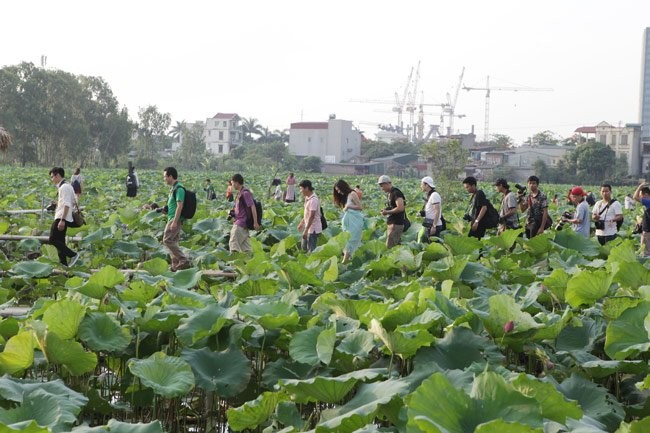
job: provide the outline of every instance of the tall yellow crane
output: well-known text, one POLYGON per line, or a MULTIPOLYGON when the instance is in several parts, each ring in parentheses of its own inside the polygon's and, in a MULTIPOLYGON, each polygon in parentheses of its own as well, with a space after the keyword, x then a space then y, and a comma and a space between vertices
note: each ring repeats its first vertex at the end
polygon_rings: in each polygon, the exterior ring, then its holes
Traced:
POLYGON ((484 141, 487 142, 489 141, 489 113, 490 95, 491 91, 552 91, 552 88, 544 88, 522 87, 490 87, 489 75, 487 76, 486 85, 485 87, 473 87, 463 86, 463 90, 464 89, 468 91, 475 90, 481 90, 486 91, 485 104, 485 116, 484 137, 484 141))

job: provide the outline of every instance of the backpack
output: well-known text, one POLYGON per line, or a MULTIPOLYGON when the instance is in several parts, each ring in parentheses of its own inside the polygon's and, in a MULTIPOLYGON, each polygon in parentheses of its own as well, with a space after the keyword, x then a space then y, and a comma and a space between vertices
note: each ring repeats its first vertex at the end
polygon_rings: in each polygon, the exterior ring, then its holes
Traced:
MULTIPOLYGON (((263 208, 262 203, 257 200, 253 198, 253 199, 258 225, 262 225, 263 212, 263 208)), ((254 229, 254 221, 252 216, 252 212, 249 212, 247 208, 246 228, 250 230, 254 229)), ((242 191, 246 190, 250 193, 249 189, 243 189, 242 191)), ((252 197, 252 192, 251 195, 252 197)))
POLYGON ((322 229, 323 230, 325 230, 328 226, 328 224, 326 218, 325 218, 322 206, 320 208, 320 218, 322 229))
POLYGON ((81 185, 78 179, 75 179, 71 184, 75 193, 79 194, 82 192, 81 189, 81 185))
MULTIPOLYGON (((624 219, 623 217, 620 221, 616 221, 617 229, 617 231, 619 231, 623 225, 624 219)), ((612 199, 611 203, 610 204, 617 201, 616 199, 612 199)))
POLYGON ((176 198, 176 190, 179 188, 183 188, 185 192, 185 198, 183 202, 183 207, 181 211, 181 216, 187 219, 191 219, 195 214, 197 206, 197 199, 196 192, 186 189, 183 185, 174 189, 174 198, 176 198))
POLYGON ((132 188, 136 187, 136 183, 135 176, 133 173, 129 173, 127 176, 126 184, 127 188, 132 188))

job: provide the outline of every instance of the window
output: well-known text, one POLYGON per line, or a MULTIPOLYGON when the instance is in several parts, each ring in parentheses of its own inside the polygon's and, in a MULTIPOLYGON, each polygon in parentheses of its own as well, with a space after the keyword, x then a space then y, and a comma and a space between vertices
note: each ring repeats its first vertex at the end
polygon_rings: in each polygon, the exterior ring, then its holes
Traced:
POLYGON ((623 146, 627 146, 628 144, 628 135, 626 134, 622 134, 621 136, 621 140, 620 144, 623 146))
POLYGON ((221 154, 223 153, 223 145, 220 144, 218 147, 218 153, 221 154))
POLYGON ((650 144, 646 143, 644 143, 643 146, 643 154, 648 155, 650 155, 650 144))
POLYGON ((607 144, 606 136, 607 135, 603 134, 599 136, 599 142, 603 144, 607 144))
POLYGON ((223 121, 222 124, 223 127, 227 127, 227 121, 223 121))
POLYGON ((211 134, 211 130, 208 130, 208 136, 212 135, 211 134))
POLYGON ((616 145, 617 139, 616 141, 617 136, 616 135, 612 135, 611 138, 611 146, 616 146, 616 145))
POLYGON ((219 131, 219 140, 223 140, 224 138, 224 133, 223 131, 219 131))

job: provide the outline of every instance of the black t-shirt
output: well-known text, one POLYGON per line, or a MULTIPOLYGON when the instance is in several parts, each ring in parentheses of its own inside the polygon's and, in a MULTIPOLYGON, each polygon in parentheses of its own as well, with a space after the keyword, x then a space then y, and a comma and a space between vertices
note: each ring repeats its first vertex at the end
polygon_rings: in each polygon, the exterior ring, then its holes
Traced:
MULTIPOLYGON (((389 210, 394 209, 397 205, 397 199, 402 198, 406 207, 406 202, 404 194, 397 188, 393 187, 388 194, 388 197, 386 209, 389 210)), ((388 215, 387 224, 391 224, 402 225, 405 223, 405 212, 400 212, 394 214, 388 215)))
POLYGON ((472 199, 472 205, 470 214, 473 220, 476 219, 480 211, 483 206, 489 206, 490 204, 486 196, 481 189, 477 190, 472 199))

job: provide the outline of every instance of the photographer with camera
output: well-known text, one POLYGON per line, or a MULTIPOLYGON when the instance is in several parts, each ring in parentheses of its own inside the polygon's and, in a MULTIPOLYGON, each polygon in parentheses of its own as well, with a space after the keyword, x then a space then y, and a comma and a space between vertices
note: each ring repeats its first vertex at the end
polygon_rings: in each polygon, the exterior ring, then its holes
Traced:
POLYGON ((397 188, 393 186, 390 177, 386 175, 383 175, 378 178, 378 184, 381 189, 386 195, 387 200, 385 209, 381 211, 381 216, 387 216, 387 230, 386 247, 390 248, 401 243, 401 237, 405 229, 405 225, 407 222, 405 207, 406 203, 404 194, 397 188))
POLYGON ((551 220, 548 214, 548 202, 547 197, 539 188, 539 178, 533 175, 528 178, 527 186, 530 190, 530 194, 526 198, 526 188, 516 184, 519 207, 521 212, 528 211, 526 226, 526 237, 530 239, 535 236, 543 233, 543 231, 551 226, 551 220))
POLYGON ((505 178, 498 178, 495 183, 496 190, 503 195, 499 215, 499 219, 498 234, 508 229, 519 229, 519 219, 517 211, 517 199, 514 193, 510 191, 510 188, 505 178))
POLYGON ((486 229, 491 228, 495 228, 498 224, 498 214, 485 195, 483 191, 477 188, 477 181, 475 177, 469 176, 463 180, 463 185, 466 191, 471 194, 470 207, 467 212, 462 218, 471 223, 470 230, 468 236, 480 239, 485 235, 486 229))
POLYGON ((644 248, 644 257, 650 257, 650 184, 643 182, 637 187, 633 196, 634 200, 641 203, 644 207, 644 212, 641 225, 642 225, 642 231, 641 244, 644 248))
POLYGON ((587 238, 590 236, 590 220, 589 207, 585 198, 587 194, 585 192, 581 187, 577 186, 570 189, 570 199, 576 206, 576 210, 573 218, 561 217, 564 222, 571 223, 575 232, 587 238))
POLYGON ((622 222, 624 217, 621 203, 611 197, 611 184, 602 184, 600 190, 602 200, 596 202, 592 211, 592 216, 596 230, 596 235, 598 242, 602 245, 616 238, 619 226, 622 222))
POLYGON ((421 211, 420 212, 420 216, 424 217, 424 221, 422 223, 423 228, 421 237, 419 237, 419 241, 426 243, 429 243, 430 236, 440 236, 440 234, 443 230, 443 221, 441 203, 442 205, 442 200, 440 194, 436 191, 436 187, 431 177, 427 176, 421 179, 420 189, 427 194, 426 202, 421 211))

